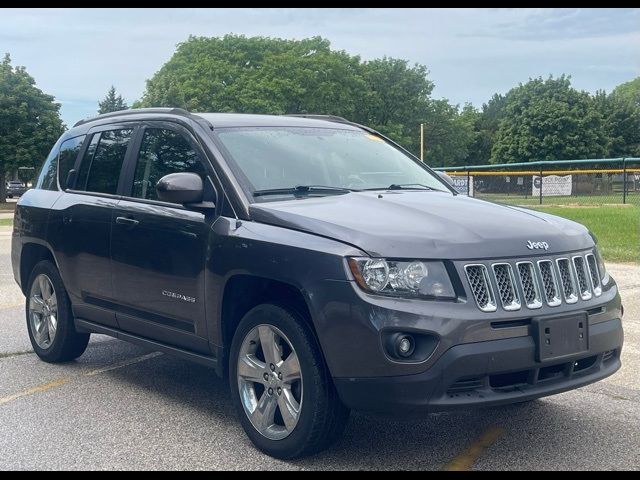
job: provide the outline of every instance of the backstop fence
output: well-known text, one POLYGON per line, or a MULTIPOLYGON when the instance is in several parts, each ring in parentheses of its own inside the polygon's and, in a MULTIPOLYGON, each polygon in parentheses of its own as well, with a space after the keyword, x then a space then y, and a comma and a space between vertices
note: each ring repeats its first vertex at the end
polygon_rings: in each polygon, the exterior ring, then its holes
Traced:
POLYGON ((508 204, 519 205, 585 205, 630 204, 640 205, 640 158, 615 158, 605 159, 546 161, 506 164, 454 167, 443 167, 434 169, 447 173, 453 180, 456 189, 462 194, 508 204))

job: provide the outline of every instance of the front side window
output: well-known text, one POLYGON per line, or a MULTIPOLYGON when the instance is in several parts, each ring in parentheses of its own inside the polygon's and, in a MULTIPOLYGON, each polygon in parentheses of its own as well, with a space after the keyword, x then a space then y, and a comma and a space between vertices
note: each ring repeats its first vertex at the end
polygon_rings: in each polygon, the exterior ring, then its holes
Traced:
POLYGON ((361 130, 296 127, 236 127, 218 129, 216 133, 218 140, 230 155, 236 167, 248 181, 253 191, 293 188, 299 186, 324 186, 355 190, 366 190, 385 189, 392 185, 426 186, 430 189, 448 191, 440 180, 401 151, 377 136, 361 130))
POLYGON ((112 194, 116 193, 122 166, 132 134, 133 129, 122 129, 105 131, 94 134, 83 159, 78 178, 76 189, 90 192, 112 194))
POLYGON ((156 185, 161 178, 171 173, 190 172, 205 177, 205 169, 197 153, 184 136, 172 130, 153 128, 145 129, 136 166, 132 197, 150 200, 157 200, 156 185))

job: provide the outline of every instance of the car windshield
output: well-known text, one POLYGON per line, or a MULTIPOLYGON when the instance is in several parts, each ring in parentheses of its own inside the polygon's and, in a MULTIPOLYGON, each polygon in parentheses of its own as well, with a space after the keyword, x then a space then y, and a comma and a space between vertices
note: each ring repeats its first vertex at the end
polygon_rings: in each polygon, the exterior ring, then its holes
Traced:
POLYGON ((217 129, 215 135, 231 158, 234 169, 244 177, 255 196, 261 198, 274 190, 284 190, 278 195, 293 195, 297 193, 324 194, 346 193, 350 190, 405 189, 449 191, 440 180, 405 154, 376 135, 360 130, 296 127, 234 127, 217 129))

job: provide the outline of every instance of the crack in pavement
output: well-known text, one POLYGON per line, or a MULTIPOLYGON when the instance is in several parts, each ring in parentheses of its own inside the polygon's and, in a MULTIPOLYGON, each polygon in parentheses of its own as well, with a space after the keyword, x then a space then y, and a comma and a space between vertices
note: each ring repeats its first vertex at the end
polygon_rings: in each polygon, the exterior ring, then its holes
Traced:
POLYGON ((13 352, 4 353, 0 353, 0 359, 14 358, 14 357, 26 355, 36 353, 32 350, 27 350, 23 351, 13 352))

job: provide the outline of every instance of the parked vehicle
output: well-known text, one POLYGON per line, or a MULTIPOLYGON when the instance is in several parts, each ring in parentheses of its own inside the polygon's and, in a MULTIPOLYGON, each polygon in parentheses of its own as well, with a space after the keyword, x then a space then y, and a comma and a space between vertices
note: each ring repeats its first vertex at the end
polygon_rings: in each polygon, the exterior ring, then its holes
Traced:
POLYGON ((25 193, 27 189, 24 183, 19 181, 7 181, 6 184, 6 194, 7 198, 21 197, 25 193))
POLYGON ((12 248, 13 275, 26 296, 27 327, 34 350, 46 362, 72 361, 84 352, 91 333, 101 333, 210 366, 228 380, 243 428, 257 447, 274 457, 291 458, 323 450, 343 433, 351 409, 400 415, 521 402, 565 391, 601 380, 620 369, 623 309, 617 287, 600 258, 594 237, 580 224, 539 212, 490 203, 460 195, 417 158, 375 131, 339 118, 192 113, 177 109, 142 109, 108 114, 78 123, 58 140, 45 163, 35 188, 26 193, 17 205, 12 248))

